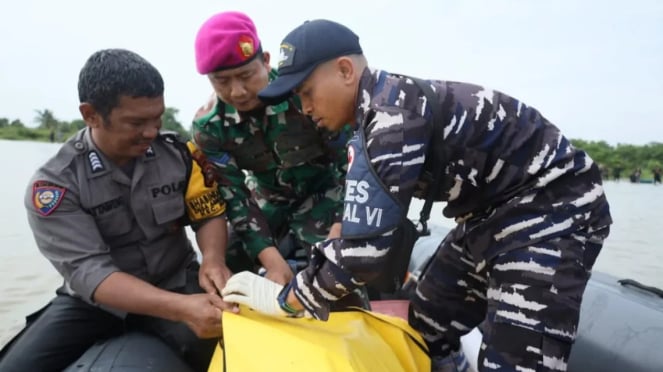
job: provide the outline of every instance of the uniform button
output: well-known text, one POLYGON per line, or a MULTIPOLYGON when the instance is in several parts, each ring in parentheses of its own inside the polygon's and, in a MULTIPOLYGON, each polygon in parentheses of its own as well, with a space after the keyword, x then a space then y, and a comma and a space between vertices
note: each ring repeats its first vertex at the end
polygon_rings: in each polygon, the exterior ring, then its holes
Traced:
POLYGON ((74 144, 74 148, 77 150, 83 150, 85 146, 84 145, 82 142, 75 142, 74 144))

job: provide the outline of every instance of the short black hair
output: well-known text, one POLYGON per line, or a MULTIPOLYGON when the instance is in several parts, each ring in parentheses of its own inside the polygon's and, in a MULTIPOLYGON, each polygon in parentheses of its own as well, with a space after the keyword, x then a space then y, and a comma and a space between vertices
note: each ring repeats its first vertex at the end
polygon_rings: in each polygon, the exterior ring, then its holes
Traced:
POLYGON ((163 95, 164 85, 162 77, 158 70, 146 60, 134 52, 123 49, 105 49, 96 52, 90 56, 81 70, 79 76, 78 87, 79 99, 81 103, 90 103, 105 119, 117 105, 121 96, 155 98, 163 95))

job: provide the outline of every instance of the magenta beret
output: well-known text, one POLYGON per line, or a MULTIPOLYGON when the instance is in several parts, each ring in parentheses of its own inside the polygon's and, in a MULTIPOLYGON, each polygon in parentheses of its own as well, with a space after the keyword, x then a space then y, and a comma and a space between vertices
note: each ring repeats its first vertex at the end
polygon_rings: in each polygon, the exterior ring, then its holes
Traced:
POLYGON ((235 11, 229 11, 216 14, 210 18, 200 27, 195 40, 195 54, 198 73, 205 74, 220 70, 238 67, 250 62, 261 50, 260 42, 254 23, 246 14, 235 11))

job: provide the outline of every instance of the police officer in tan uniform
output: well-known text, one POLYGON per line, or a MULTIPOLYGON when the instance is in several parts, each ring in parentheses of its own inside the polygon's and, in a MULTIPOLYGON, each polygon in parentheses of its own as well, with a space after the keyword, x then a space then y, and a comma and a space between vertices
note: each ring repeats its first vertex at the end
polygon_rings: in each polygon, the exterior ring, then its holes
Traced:
POLYGON ((231 273, 225 265, 226 231, 225 205, 219 198, 216 184, 200 170, 206 166, 194 160, 194 145, 181 143, 175 137, 160 134, 161 116, 164 110, 163 81, 158 71, 143 58, 128 50, 110 49, 96 52, 88 60, 79 75, 80 113, 88 126, 64 144, 57 154, 36 172, 26 192, 25 205, 38 248, 64 278, 64 285, 57 290, 57 295, 7 348, 0 360, 0 371, 58 371, 68 366, 97 341, 119 335, 128 330, 139 330, 157 335, 176 351, 196 370, 206 370, 217 340, 221 335, 221 311, 235 309, 222 300, 219 293, 231 273), (203 257, 200 265, 183 228, 191 224, 203 257))

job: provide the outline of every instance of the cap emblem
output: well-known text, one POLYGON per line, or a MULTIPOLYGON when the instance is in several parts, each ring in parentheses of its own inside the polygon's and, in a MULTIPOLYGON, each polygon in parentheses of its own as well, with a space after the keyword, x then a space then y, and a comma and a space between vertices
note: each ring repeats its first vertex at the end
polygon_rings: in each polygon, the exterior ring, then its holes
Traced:
POLYGON ((250 57, 254 55, 255 51, 254 47, 253 46, 253 41, 251 37, 246 35, 243 35, 238 38, 238 51, 244 58, 245 59, 250 57))
POLYGON ((288 43, 284 43, 280 45, 280 52, 278 64, 279 68, 288 66, 292 65, 295 51, 295 47, 288 43))

